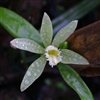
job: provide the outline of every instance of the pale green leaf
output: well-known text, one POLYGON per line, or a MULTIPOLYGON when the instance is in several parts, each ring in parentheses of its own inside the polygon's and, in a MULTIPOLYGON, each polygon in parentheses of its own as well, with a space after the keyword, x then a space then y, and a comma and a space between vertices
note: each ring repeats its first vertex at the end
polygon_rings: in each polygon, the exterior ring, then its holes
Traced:
POLYGON ((46 63, 46 59, 44 55, 42 55, 42 56, 32 63, 29 67, 22 81, 21 86, 21 91, 23 91, 29 87, 42 73, 46 63))
POLYGON ((41 27, 40 34, 43 42, 45 46, 46 47, 51 44, 53 32, 52 25, 51 21, 49 17, 45 12, 44 14, 41 27))
POLYGON ((69 86, 75 90, 81 99, 82 100, 94 100, 92 94, 89 89, 78 74, 70 67, 68 65, 62 64, 61 63, 57 65, 58 69, 59 69, 60 73, 65 81, 69 86))
POLYGON ((42 54, 43 54, 45 50, 44 49, 44 48, 37 43, 32 40, 23 38, 17 38, 15 39, 10 42, 12 46, 19 49, 24 50, 35 53, 42 54))
POLYGON ((77 53, 73 51, 66 49, 62 49, 61 51, 62 61, 61 62, 65 64, 75 64, 88 65, 89 63, 84 57, 77 53))
POLYGON ((73 33, 76 28, 77 24, 78 21, 76 20, 74 21, 73 21, 66 26, 61 29, 56 35, 54 38, 53 43, 52 41, 52 45, 57 46, 55 47, 59 47, 61 43, 62 43, 73 33))

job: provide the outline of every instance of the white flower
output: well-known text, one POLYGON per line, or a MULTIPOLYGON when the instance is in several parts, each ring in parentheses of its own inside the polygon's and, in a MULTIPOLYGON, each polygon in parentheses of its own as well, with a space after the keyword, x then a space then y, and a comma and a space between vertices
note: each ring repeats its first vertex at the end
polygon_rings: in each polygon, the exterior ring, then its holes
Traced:
POLYGON ((53 40, 52 41, 53 33, 52 24, 50 19, 48 15, 45 12, 43 18, 40 32, 40 36, 42 40, 44 46, 42 46, 36 42, 32 40, 24 38, 19 38, 15 39, 10 42, 12 46, 22 50, 24 50, 35 53, 40 54, 41 54, 41 57, 34 61, 29 67, 25 75, 21 84, 21 91, 23 91, 29 87, 42 73, 47 61, 49 61, 49 65, 52 67, 56 65, 60 62, 66 64, 89 64, 87 60, 85 58, 78 54, 72 51, 67 49, 63 49, 61 48, 60 50, 58 49, 63 42, 73 33, 76 28, 78 20, 77 22, 77 20, 73 21, 59 31, 55 36, 53 40))
POLYGON ((60 55, 61 51, 59 50, 57 49, 59 48, 57 48, 52 45, 49 46, 45 49, 46 53, 45 52, 46 57, 49 62, 49 65, 52 67, 56 65, 60 62, 62 61, 62 56, 60 55))

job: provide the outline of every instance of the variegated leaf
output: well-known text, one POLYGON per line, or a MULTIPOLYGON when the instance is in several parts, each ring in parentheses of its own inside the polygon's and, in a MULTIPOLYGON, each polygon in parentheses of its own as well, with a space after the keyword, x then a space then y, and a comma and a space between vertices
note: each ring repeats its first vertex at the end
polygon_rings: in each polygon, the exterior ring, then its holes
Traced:
POLYGON ((59 31, 54 38, 53 43, 52 41, 52 45, 57 46, 55 47, 59 47, 61 43, 62 43, 73 33, 76 28, 77 24, 78 21, 76 20, 74 21, 73 21, 59 31))
POLYGON ((42 73, 46 63, 46 59, 44 55, 43 55, 34 62, 30 65, 22 81, 21 86, 21 91, 23 91, 29 87, 41 74, 42 73))
POLYGON ((15 39, 10 42, 13 47, 14 45, 14 47, 19 49, 24 50, 31 52, 40 54, 44 53, 44 48, 37 43, 32 40, 24 38, 17 38, 15 39))
POLYGON ((66 49, 62 49, 61 51, 62 61, 61 62, 65 64, 75 64, 88 65, 89 63, 84 57, 77 53, 76 53, 73 51, 66 49))
POLYGON ((45 12, 44 14, 41 27, 40 34, 43 42, 46 48, 49 44, 50 46, 51 40, 52 42, 52 38, 53 32, 52 25, 51 21, 49 17, 45 12))
POLYGON ((36 30, 34 26, 33 26, 26 20, 22 17, 16 13, 6 8, 2 7, 0 7, 0 25, 2 25, 10 34, 16 38, 28 38, 33 40, 43 46, 43 44, 39 33, 37 29, 36 30))
POLYGON ((59 69, 60 73, 67 84, 73 89, 77 92, 81 100, 94 100, 93 97, 92 93, 91 92, 84 82, 81 78, 70 66, 69 66, 61 63, 57 65, 58 69, 59 69))

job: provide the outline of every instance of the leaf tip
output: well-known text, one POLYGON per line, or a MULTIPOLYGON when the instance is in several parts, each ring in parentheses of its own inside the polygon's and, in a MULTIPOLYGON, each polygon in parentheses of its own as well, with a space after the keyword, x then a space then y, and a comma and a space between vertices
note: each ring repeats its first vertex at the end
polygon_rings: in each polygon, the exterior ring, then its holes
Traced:
POLYGON ((44 12, 44 16, 47 16, 47 14, 48 13, 44 12))
POLYGON ((22 80, 20 87, 21 92, 22 92, 27 89, 29 85, 25 85, 24 80, 22 80))
POLYGON ((16 49, 15 44, 14 46, 15 42, 14 44, 15 40, 15 39, 11 41, 10 42, 10 46, 15 49, 16 49))
POLYGON ((48 18, 49 18, 48 14, 45 12, 44 11, 44 16, 48 18))
POLYGON ((10 43, 11 45, 13 42, 13 40, 11 40, 10 43))
POLYGON ((77 25, 78 21, 78 20, 74 20, 74 21, 77 25))
POLYGON ((86 65, 87 65, 91 64, 87 61, 86 65))
MULTIPOLYGON (((87 59, 83 57, 84 61, 83 62, 84 65, 89 65, 90 64, 88 60, 87 59)), ((80 56, 80 58, 81 58, 81 57, 80 56)))
POLYGON ((25 89, 25 88, 22 84, 22 82, 20 88, 20 89, 22 93, 25 89))
POLYGON ((87 59, 84 58, 85 61, 81 63, 83 64, 81 65, 89 65, 90 64, 87 59))
POLYGON ((11 39, 10 44, 14 45, 12 44, 18 43, 19 38, 16 38, 12 40, 11 39))

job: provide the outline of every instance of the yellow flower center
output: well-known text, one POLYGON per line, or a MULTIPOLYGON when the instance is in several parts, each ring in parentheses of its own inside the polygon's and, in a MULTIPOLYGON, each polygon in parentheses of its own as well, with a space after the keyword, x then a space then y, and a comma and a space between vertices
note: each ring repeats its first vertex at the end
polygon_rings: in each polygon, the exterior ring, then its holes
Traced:
POLYGON ((58 48, 55 47, 51 45, 47 47, 45 51, 47 52, 45 54, 48 61, 49 61, 49 65, 52 67, 58 64, 62 59, 62 57, 60 55, 60 50, 59 52, 58 48))
POLYGON ((48 54, 54 56, 58 56, 58 51, 56 50, 50 50, 49 49, 48 54))

